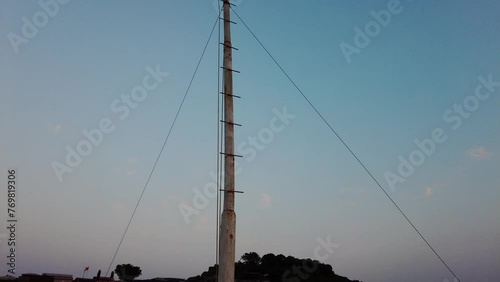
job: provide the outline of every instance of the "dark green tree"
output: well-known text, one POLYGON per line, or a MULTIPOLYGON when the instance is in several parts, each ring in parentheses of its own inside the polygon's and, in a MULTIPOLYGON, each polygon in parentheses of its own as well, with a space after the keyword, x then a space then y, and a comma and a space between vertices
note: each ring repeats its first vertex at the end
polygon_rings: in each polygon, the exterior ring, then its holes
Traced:
POLYGON ((261 257, 255 252, 251 252, 243 254, 240 260, 245 264, 250 265, 259 265, 261 260, 261 257))
POLYGON ((261 259, 261 263, 264 268, 270 268, 274 267, 277 263, 277 260, 275 255, 271 253, 264 255, 261 259))
POLYGON ((122 265, 117 265, 114 272, 115 272, 120 280, 123 281, 129 282, 140 276, 142 273, 142 271, 139 266, 135 266, 131 264, 120 264, 122 265))

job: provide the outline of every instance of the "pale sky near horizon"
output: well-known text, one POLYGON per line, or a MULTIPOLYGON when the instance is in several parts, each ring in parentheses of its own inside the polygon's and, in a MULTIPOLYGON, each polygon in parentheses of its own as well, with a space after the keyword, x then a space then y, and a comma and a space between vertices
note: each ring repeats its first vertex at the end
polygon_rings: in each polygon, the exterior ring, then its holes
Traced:
MULTIPOLYGON (((217 15, 213 0, 90 1, 74 0, 47 8, 52 15, 35 31, 23 26, 43 21, 43 4, 52 0, 30 1, 0 1, 0 83, 2 92, 0 132, 0 182, 0 275, 7 275, 7 169, 17 168, 17 274, 50 272, 80 275, 86 265, 94 276, 98 269, 106 271, 175 115, 217 15), (52 166, 55 162, 66 165, 67 146, 75 150, 82 141, 88 140, 82 131, 91 131, 107 120, 112 128, 71 171, 63 174, 60 182, 52 166), (132 106, 119 98, 145 83, 151 90, 132 106)), ((462 281, 500 282, 500 132, 499 1, 472 1, 432 1, 403 0, 395 7, 390 0, 357 1, 297 0, 283 1, 237 0, 235 9, 329 122, 462 281), (421 163, 405 176, 397 172, 401 162, 412 157, 421 163), (442 140, 425 155, 416 143, 433 137, 442 140), (391 18, 380 26, 370 11, 392 10, 391 18), (358 29, 378 27, 367 42, 357 34, 358 29), (388 171, 405 180, 390 186, 386 179, 388 171), (358 49, 346 59, 340 45, 358 49)), ((236 188, 246 193, 237 195, 237 258, 250 251, 315 258, 318 240, 329 237, 338 247, 321 262, 331 264, 337 274, 364 281, 454 281, 449 272, 271 60, 233 14, 233 45, 240 49, 234 52, 235 93, 243 97, 235 102, 235 121, 244 125, 236 130, 236 144, 241 155, 236 188)), ((128 262, 142 267, 143 277, 188 277, 200 274, 215 262, 216 199, 208 195, 206 206, 196 193, 213 184, 211 174, 216 170, 217 82, 217 34, 216 30, 171 135, 113 265, 128 262), (197 209, 187 223, 178 207, 197 209)))

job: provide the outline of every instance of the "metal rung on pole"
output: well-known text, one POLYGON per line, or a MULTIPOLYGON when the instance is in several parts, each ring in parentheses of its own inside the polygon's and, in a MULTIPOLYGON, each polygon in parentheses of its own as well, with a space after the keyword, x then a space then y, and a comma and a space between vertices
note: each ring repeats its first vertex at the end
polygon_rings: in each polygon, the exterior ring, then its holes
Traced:
POLYGON ((239 157, 244 157, 241 155, 230 154, 228 153, 220 152, 220 154, 222 154, 226 156, 239 157))
POLYGON ((224 192, 235 193, 245 193, 243 191, 239 191, 229 190, 220 189, 220 191, 224 192))
POLYGON ((227 70, 238 73, 239 73, 241 72, 236 70, 223 67, 221 67, 222 69, 227 70))
POLYGON ((222 45, 226 47, 227 47, 231 48, 235 50, 239 50, 240 49, 236 48, 224 43, 219 43, 222 45))
POLYGON ((237 126, 243 126, 240 124, 231 122, 223 121, 225 120, 220 120, 220 122, 228 124, 231 124, 237 126))
POLYGON ((241 97, 236 95, 230 94, 224 92, 220 92, 220 94, 230 96, 237 98, 241 98, 241 97))
POLYGON ((224 19, 222 18, 218 18, 222 20, 223 20, 232 24, 238 24, 236 22, 229 20, 224 19))

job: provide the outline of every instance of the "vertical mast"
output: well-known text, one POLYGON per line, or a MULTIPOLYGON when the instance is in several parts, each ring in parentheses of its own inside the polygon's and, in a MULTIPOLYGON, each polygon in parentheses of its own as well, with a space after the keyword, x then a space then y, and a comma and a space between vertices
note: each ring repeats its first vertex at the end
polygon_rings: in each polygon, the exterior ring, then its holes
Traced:
POLYGON ((219 256, 220 262, 218 282, 234 282, 235 262, 235 249, 236 215, 234 209, 235 183, 234 168, 234 130, 233 107, 232 46, 231 39, 230 0, 223 0, 224 32, 223 81, 224 105, 224 157, 224 205, 222 213, 219 256))

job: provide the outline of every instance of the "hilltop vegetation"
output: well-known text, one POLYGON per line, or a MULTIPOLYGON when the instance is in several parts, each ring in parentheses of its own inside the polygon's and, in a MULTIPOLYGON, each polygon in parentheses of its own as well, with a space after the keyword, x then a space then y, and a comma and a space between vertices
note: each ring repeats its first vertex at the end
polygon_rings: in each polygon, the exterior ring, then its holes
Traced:
MULTIPOLYGON (((236 263, 235 270, 235 276, 236 280, 253 281, 286 282, 360 282, 357 280, 353 280, 337 275, 333 270, 331 265, 324 264, 316 260, 306 259, 299 259, 292 256, 276 255, 270 253, 265 255, 261 258, 257 253, 251 252, 243 255, 240 261, 236 263)), ((190 282, 203 282, 214 281, 217 266, 213 266, 207 271, 200 275, 186 279, 190 282)))

